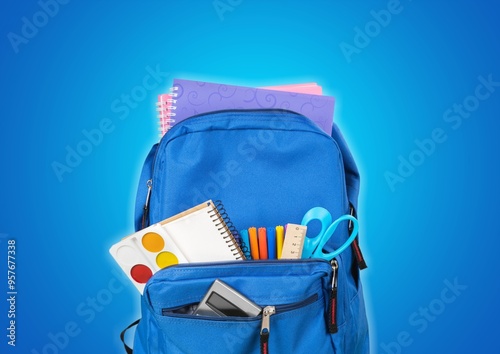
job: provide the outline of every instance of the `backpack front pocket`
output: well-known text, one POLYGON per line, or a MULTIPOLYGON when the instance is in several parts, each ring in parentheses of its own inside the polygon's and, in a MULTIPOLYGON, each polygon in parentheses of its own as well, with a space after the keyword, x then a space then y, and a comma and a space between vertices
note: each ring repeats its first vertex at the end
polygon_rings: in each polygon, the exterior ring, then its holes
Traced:
POLYGON ((278 261, 227 262, 211 265, 189 264, 167 268, 157 273, 147 285, 143 299, 158 329, 158 353, 304 353, 308 352, 335 353, 331 337, 328 333, 327 317, 332 272, 329 262, 314 260, 278 261), (253 317, 217 317, 192 315, 193 310, 202 299, 215 279, 220 279, 263 309, 260 315, 253 317))
MULTIPOLYGON (((266 346, 274 352, 304 352, 312 347, 306 339, 319 333, 326 333, 326 327, 323 318, 323 299, 316 294, 296 303, 264 307, 274 307, 274 313, 270 317, 263 336, 262 329, 265 322, 264 315, 260 315, 256 317, 216 317, 189 315, 168 312, 164 311, 162 316, 156 315, 155 317, 163 335, 164 344, 167 349, 164 353, 253 353, 266 352, 261 346, 262 339, 267 336, 268 340, 266 346), (299 334, 291 337, 291 333, 299 334)), ((316 345, 319 353, 322 347, 331 349, 331 342, 325 337, 324 343, 316 345)))

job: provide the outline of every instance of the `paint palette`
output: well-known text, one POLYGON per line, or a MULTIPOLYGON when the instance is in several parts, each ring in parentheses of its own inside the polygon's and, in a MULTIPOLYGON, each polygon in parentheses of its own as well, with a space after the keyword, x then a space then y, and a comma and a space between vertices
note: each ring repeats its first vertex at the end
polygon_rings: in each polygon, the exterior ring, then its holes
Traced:
POLYGON ((163 268, 180 263, 187 263, 187 260, 171 238, 161 224, 156 224, 138 232, 122 240, 111 247, 110 252, 122 269, 142 294, 146 283, 152 276, 156 272, 163 268))

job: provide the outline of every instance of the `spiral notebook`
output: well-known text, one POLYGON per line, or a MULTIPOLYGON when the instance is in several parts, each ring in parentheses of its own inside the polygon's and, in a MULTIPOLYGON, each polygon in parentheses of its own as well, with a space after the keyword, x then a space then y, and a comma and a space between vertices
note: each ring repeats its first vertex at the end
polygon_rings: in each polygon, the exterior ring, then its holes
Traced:
MULTIPOLYGON (((212 83, 179 79, 175 79, 169 94, 160 95, 157 108, 158 112, 160 137, 173 126, 187 118, 198 114, 230 109, 285 109, 302 114, 309 118, 327 133, 331 134, 333 123, 334 97, 315 94, 283 91, 283 87, 279 87, 275 90, 212 83)), ((299 89, 318 92, 318 87, 314 88, 314 84, 303 84, 310 87, 303 87, 299 89)), ((292 85, 292 90, 297 86, 303 85, 292 85)))
POLYGON ((230 223, 228 219, 223 217, 219 207, 210 200, 142 230, 121 240, 110 248, 110 253, 128 277, 142 294, 145 285, 152 275, 161 269, 175 264, 197 262, 208 262, 238 260, 245 259, 244 255, 228 225, 230 223))

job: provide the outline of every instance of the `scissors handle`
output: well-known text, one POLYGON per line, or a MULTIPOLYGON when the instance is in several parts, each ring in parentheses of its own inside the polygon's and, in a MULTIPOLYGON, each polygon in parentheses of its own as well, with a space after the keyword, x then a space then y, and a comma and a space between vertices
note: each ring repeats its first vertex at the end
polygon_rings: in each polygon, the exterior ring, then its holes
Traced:
POLYGON ((330 261, 349 247, 356 237, 357 236, 359 227, 357 219, 350 215, 343 215, 336 220, 330 225, 321 239, 317 247, 311 256, 311 258, 322 258, 326 260, 330 261), (353 227, 350 235, 348 239, 339 248, 332 252, 328 253, 324 253, 323 249, 325 245, 332 236, 334 232, 338 226, 341 222, 347 220, 351 221, 353 227))
POLYGON ((301 224, 307 226, 311 222, 315 220, 320 221, 321 225, 321 230, 318 234, 313 237, 308 236, 305 238, 303 250, 302 254, 302 258, 310 258, 317 248, 327 229, 332 223, 332 217, 329 211, 322 207, 312 207, 304 216, 302 220, 301 224))

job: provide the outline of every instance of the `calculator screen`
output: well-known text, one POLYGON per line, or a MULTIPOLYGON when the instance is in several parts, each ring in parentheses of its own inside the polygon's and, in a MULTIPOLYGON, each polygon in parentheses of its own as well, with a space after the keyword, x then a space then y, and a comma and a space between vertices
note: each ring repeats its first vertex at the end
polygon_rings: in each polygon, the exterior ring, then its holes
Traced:
POLYGON ((221 313, 226 316, 250 317, 249 315, 221 296, 217 292, 212 292, 207 301, 206 300, 206 304, 215 311, 221 313))

